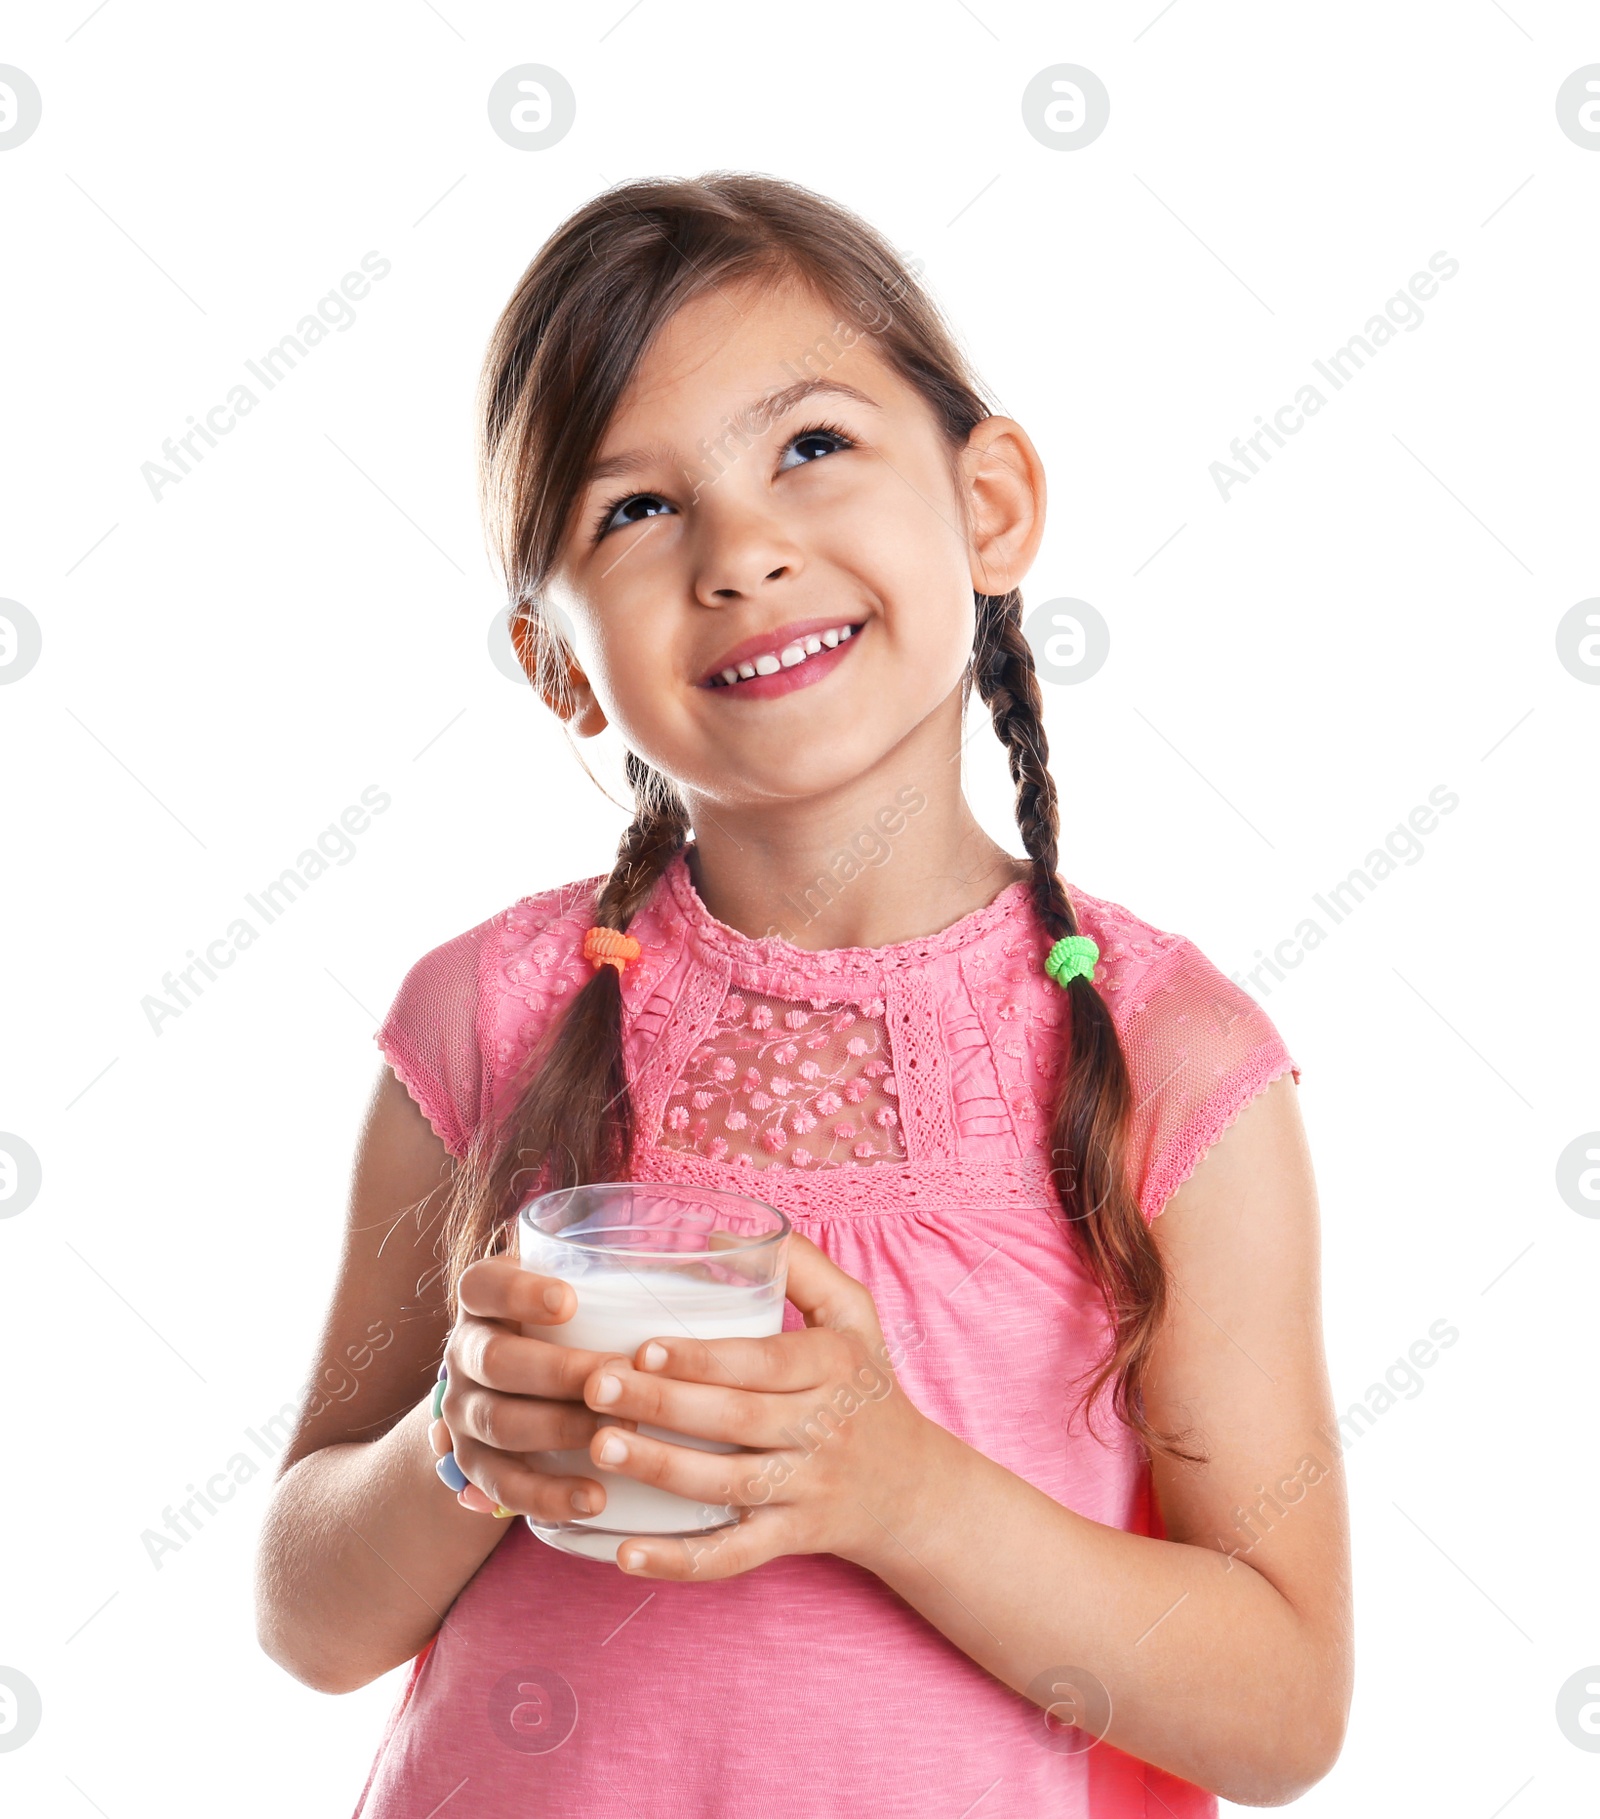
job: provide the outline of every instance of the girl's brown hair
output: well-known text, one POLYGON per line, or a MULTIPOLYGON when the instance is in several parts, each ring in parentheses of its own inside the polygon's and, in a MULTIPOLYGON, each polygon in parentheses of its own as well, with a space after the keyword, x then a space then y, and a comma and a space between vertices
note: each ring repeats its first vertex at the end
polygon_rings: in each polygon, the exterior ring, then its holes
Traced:
MULTIPOLYGON (((487 538, 505 577, 518 649, 545 698, 564 704, 573 653, 538 595, 553 567, 594 452, 653 335, 692 297, 747 278, 802 279, 838 311, 840 339, 869 332, 880 355, 923 396, 955 453, 991 410, 942 316, 886 240, 851 212, 799 186, 765 176, 720 173, 693 180, 644 180, 613 187, 578 210, 550 237, 523 274, 489 341, 479 395, 479 486, 487 538)), ((515 1209, 534 1190, 629 1178, 636 1133, 623 1064, 621 982, 614 966, 600 965, 526 1060, 515 1105, 496 1129, 486 1117, 446 1190, 443 1265, 452 1318, 460 1274, 475 1258, 504 1249, 515 1209)), ((1069 1230, 1104 1297, 1116 1338, 1085 1391, 1085 1404, 1114 1376, 1113 1409, 1152 1449, 1193 1460, 1144 1416, 1142 1381, 1169 1295, 1165 1270, 1126 1174, 1131 1081, 1109 1008, 1092 982, 1080 976, 1070 984, 1069 1055, 1052 1121, 1051 1174, 1069 1230)), ((1022 629, 1020 592, 976 596, 976 636, 962 695, 975 684, 1009 758, 1020 835, 1032 865, 1033 902, 1051 940, 1079 932, 1074 909, 1057 874, 1058 814, 1032 652, 1022 629)), ((636 811, 593 906, 593 924, 624 931, 691 830, 678 787, 630 751, 625 760, 636 811)))

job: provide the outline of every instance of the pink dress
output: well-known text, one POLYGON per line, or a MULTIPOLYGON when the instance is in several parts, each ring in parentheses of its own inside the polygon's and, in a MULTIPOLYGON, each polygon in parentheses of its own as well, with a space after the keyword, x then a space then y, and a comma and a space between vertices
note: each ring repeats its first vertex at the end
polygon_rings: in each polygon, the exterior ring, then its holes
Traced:
MULTIPOLYGON (((1068 998, 1041 970, 1049 943, 1021 882, 940 933, 875 949, 804 950, 779 937, 750 938, 711 917, 678 855, 631 926, 643 952, 623 976, 625 1051, 643 1148, 636 1178, 735 1187, 770 1202, 873 1294, 901 1387, 927 1415, 1064 1506, 1125 1532, 1163 1534, 1143 1450, 1102 1399, 1091 1439, 1061 1387, 1103 1350, 1107 1318, 1069 1239, 1044 1166, 1045 1117, 1067 1039, 1068 998)), ((1046 1713, 982 1669, 872 1573, 830 1554, 782 1557, 723 1582, 643 1582, 547 1546, 515 1519, 409 1669, 355 1813, 364 1819, 530 1814, 545 1819, 740 1819, 1002 1815, 1020 1819, 1194 1819, 1217 1813, 1215 1796, 1103 1743, 1079 1750, 1046 1713)), ((1188 941, 1068 885, 1083 928, 1101 948, 1096 975, 1128 1055, 1138 1112, 1133 1158, 1144 1217, 1153 1220, 1219 1134, 1272 1079, 1298 1071, 1266 1014, 1188 941)), ((526 898, 424 956, 407 975, 376 1040, 444 1143, 458 1156, 485 1110, 503 1111, 517 1062, 589 974, 580 949, 599 877, 526 898)))

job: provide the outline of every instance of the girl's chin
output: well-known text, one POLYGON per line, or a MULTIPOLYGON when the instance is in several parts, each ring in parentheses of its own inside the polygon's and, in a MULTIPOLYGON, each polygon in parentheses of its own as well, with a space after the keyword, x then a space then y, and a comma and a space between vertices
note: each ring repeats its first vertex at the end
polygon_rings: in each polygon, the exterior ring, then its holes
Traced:
MULTIPOLYGON (((704 779, 704 788, 688 782, 688 790, 714 805, 719 816, 726 812, 759 818, 847 792, 884 760, 888 751, 876 739, 870 749, 856 749, 847 726, 835 733, 819 728, 814 739, 773 741, 731 739, 697 765, 687 765, 677 774, 688 779, 697 774, 704 779)), ((859 721, 853 731, 859 737, 859 721)))

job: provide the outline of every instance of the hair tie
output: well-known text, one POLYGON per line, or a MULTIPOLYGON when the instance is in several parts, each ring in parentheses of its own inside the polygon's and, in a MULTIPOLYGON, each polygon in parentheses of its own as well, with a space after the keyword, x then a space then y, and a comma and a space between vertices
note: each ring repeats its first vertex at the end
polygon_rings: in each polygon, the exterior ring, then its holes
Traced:
POLYGON ((608 964, 615 967, 620 978, 627 963, 639 957, 642 948, 636 939, 620 931, 596 925, 585 931, 582 954, 598 968, 608 964))
POLYGON ((1081 976, 1092 981, 1099 950, 1094 939, 1083 935, 1071 935, 1060 938, 1051 948, 1044 962, 1045 971, 1065 989, 1075 977, 1081 976))

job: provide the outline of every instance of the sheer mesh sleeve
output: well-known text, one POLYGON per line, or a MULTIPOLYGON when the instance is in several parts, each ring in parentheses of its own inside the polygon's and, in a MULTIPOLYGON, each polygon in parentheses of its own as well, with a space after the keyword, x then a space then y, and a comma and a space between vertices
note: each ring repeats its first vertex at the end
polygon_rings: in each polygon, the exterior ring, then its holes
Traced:
POLYGON ((493 927, 490 920, 426 953, 407 973, 385 1019, 374 1038, 396 1074, 450 1153, 462 1158, 488 1099, 490 1082, 481 1030, 485 1010, 480 971, 483 953, 493 927))
POLYGON ((1132 989, 1133 1003, 1120 1029, 1135 1094, 1131 1150, 1144 1218, 1152 1222, 1178 1187, 1190 1177, 1208 1149, 1260 1091, 1287 1071, 1299 1083, 1300 1071, 1264 1010, 1248 992, 1224 975, 1187 939, 1168 951, 1132 989))

